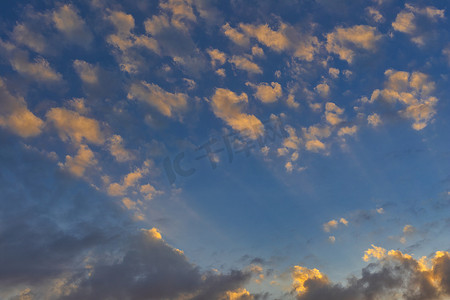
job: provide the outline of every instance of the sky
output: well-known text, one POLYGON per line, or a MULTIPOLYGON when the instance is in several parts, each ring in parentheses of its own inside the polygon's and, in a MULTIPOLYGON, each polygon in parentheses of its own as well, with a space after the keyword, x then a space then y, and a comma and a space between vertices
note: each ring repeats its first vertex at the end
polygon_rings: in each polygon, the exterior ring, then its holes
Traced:
POLYGON ((22 1, 2 0, 0 6, 0 300, 148 299, 237 300, 283 299, 301 300, 450 299, 450 153, 449 124, 450 62, 449 2, 444 0, 427 1, 369 0, 248 0, 136 0, 22 1))

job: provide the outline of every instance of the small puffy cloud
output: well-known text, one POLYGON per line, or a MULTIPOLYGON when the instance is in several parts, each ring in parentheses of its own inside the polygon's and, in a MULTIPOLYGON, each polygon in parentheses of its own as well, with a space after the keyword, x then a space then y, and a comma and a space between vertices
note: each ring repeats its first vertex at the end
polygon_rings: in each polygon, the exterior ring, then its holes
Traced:
POLYGON ((330 137, 329 136, 331 135, 331 131, 329 127, 327 126, 323 127, 311 126, 310 127, 301 129, 303 130, 303 134, 306 141, 305 143, 305 147, 308 151, 317 152, 326 148, 324 143, 318 139, 330 137))
POLYGON ((357 132, 358 128, 355 124, 354 126, 347 126, 340 128, 338 132, 338 136, 350 135, 354 135, 357 132))
POLYGON ((367 7, 366 9, 367 13, 373 20, 374 21, 378 23, 384 22, 384 18, 382 14, 376 8, 372 7, 367 7))
POLYGON ((257 56, 264 56, 264 52, 263 49, 257 46, 253 46, 252 49, 252 55, 257 56))
POLYGON ((402 11, 397 16, 395 20, 392 24, 392 27, 397 31, 405 33, 411 34, 416 30, 416 26, 414 22, 415 17, 413 13, 412 12, 402 11))
POLYGON ((90 44, 93 38, 92 34, 88 28, 84 20, 79 16, 78 12, 74 6, 70 4, 66 4, 61 6, 53 12, 52 16, 52 20, 55 26, 68 40, 81 46, 86 46, 90 44))
POLYGON ((89 118, 82 116, 77 112, 65 109, 66 108, 51 108, 46 115, 48 122, 54 125, 58 132, 61 139, 64 141, 70 140, 72 142, 79 144, 83 142, 87 142, 95 144, 102 144, 104 141, 103 133, 101 132, 99 123, 94 119, 89 118))
POLYGON ((142 168, 138 168, 134 171, 124 176, 123 180, 122 178, 122 183, 112 183, 108 186, 107 191, 110 196, 124 196, 129 188, 137 186, 138 183, 141 178, 145 175, 149 173, 149 164, 144 162, 144 166, 142 168))
POLYGON ((119 135, 114 135, 109 138, 107 142, 109 151, 110 151, 111 155, 113 155, 118 162, 124 162, 132 160, 135 158, 132 152, 124 148, 123 143, 123 138, 119 135))
POLYGON ((222 77, 226 77, 225 69, 222 68, 217 70, 214 72, 218 75, 222 77))
POLYGON ((41 53, 45 52, 48 46, 45 38, 41 32, 37 32, 34 28, 31 28, 31 26, 26 24, 20 23, 15 26, 13 30, 12 35, 13 39, 20 45, 24 45, 37 53, 41 53))
POLYGON ((361 49, 369 51, 374 51, 376 47, 377 42, 381 39, 381 35, 375 27, 364 25, 355 25, 355 26, 346 28, 338 27, 332 32, 327 34, 327 41, 326 48, 330 53, 334 53, 338 55, 340 59, 345 60, 350 64, 353 60, 356 49, 361 49))
POLYGON ((329 236, 328 238, 329 242, 333 244, 333 242, 334 244, 336 240, 335 236, 329 236))
POLYGON ((227 89, 217 88, 211 99, 211 104, 214 114, 219 118, 225 121, 229 126, 238 131, 244 132, 248 131, 251 138, 255 139, 263 133, 263 125, 259 119, 253 115, 247 114, 242 112, 244 104, 248 103, 248 96, 244 93, 238 95, 227 89))
POLYGON ((409 225, 405 225, 403 229, 403 233, 406 234, 411 234, 415 232, 415 228, 411 225, 407 224, 409 225))
POLYGON ((288 107, 293 108, 297 108, 301 105, 299 103, 295 101, 295 99, 294 95, 290 94, 289 95, 286 101, 286 102, 288 106, 288 107))
POLYGON ((98 67, 81 60, 76 60, 73 62, 73 66, 75 70, 80 77, 83 82, 89 84, 97 84, 99 80, 98 75, 98 71, 99 73, 98 67))
POLYGON ((326 232, 330 232, 332 228, 333 229, 337 228, 338 224, 338 221, 337 221, 333 219, 333 220, 328 221, 327 223, 323 224, 323 230, 326 232))
POLYGON ((41 57, 36 57, 34 61, 30 61, 28 52, 23 50, 18 49, 17 47, 10 43, 4 42, 0 38, 0 55, 5 56, 14 70, 23 76, 31 78, 39 82, 50 83, 54 83, 62 80, 62 75, 56 71, 51 67, 49 62, 45 59, 41 57))
POLYGON ((344 109, 338 107, 335 103, 331 102, 327 102, 325 108, 326 109, 325 114, 326 121, 331 125, 333 126, 338 124, 342 122, 343 118, 340 116, 344 113, 344 109))
POLYGON ((374 127, 376 127, 381 124, 381 119, 379 115, 375 113, 373 113, 367 117, 368 124, 374 127))
MULTIPOLYGON (((112 11, 107 19, 110 21, 116 30, 117 31, 106 38, 107 42, 117 50, 115 54, 116 54, 121 70, 128 73, 137 73, 142 68, 143 60, 136 49, 140 48, 147 49, 157 54, 159 54, 161 50, 157 41, 155 38, 144 35, 136 35, 131 32, 135 26, 135 21, 133 16, 120 11, 112 11)), ((146 30, 147 32, 151 26, 148 24, 149 20, 148 19, 145 24, 146 30)))
POLYGON ((335 68, 329 68, 329 73, 331 77, 335 79, 339 77, 340 71, 339 69, 335 68))
POLYGON ((326 98, 329 96, 330 88, 328 84, 326 83, 320 83, 322 84, 318 84, 314 89, 321 97, 326 98))
POLYGON ((0 77, 0 103, 1 107, 0 114, 0 126, 5 127, 20 136, 25 138, 39 135, 41 133, 44 123, 41 119, 32 113, 27 107, 27 103, 23 97, 12 95, 8 89, 4 80, 0 77))
POLYGON ((325 232, 329 232, 333 229, 337 229, 339 224, 339 223, 344 225, 347 226, 349 222, 344 218, 340 218, 339 221, 338 221, 334 219, 327 222, 322 225, 323 229, 325 232))
POLYGON ((65 163, 58 163, 61 168, 66 170, 78 177, 82 176, 87 168, 97 165, 97 161, 94 154, 87 145, 81 144, 77 153, 74 157, 67 155, 65 163))
POLYGON ((172 117, 175 112, 179 112, 184 110, 187 106, 187 102, 188 96, 183 93, 171 93, 166 91, 157 85, 152 83, 148 83, 143 81, 137 83, 133 83, 130 87, 127 98, 130 99, 136 99, 145 103, 155 108, 162 114, 168 117, 172 117))
POLYGON ((247 36, 256 38, 259 42, 274 50, 278 52, 285 50, 289 47, 290 43, 288 38, 284 32, 287 26, 286 24, 282 23, 278 31, 273 30, 266 24, 257 26, 249 24, 240 24, 241 29, 247 36))
POLYGON ((246 71, 250 73, 261 74, 263 73, 261 69, 257 64, 242 56, 233 55, 231 59, 229 59, 229 62, 233 64, 237 69, 240 69, 246 71))
POLYGON ((429 22, 435 22, 441 19, 445 19, 445 10, 441 10, 431 6, 421 8, 414 6, 410 4, 406 4, 404 9, 398 13, 395 20, 392 24, 393 30, 407 34, 408 34, 413 42, 419 45, 424 45, 429 34, 429 31, 425 31, 423 28, 424 26, 420 24, 418 19, 421 18, 429 22))
POLYGON ((286 171, 290 173, 291 172, 293 171, 293 166, 292 162, 288 161, 285 165, 285 167, 286 171))
MULTIPOLYGON (((312 61, 314 59, 314 55, 319 51, 320 43, 317 38, 306 32, 303 32, 297 28, 282 22, 281 21, 276 30, 272 29, 268 24, 259 24, 259 25, 239 23, 239 30, 231 27, 227 22, 222 28, 224 32, 231 40, 237 44, 248 48, 250 44, 250 38, 256 39, 260 43, 273 50, 273 51, 280 52, 286 51, 290 53, 295 57, 308 61, 312 61)), ((263 51, 253 47, 252 51, 253 55, 261 56, 263 51)))
POLYGON ((227 58, 225 53, 217 49, 208 49, 207 51, 208 53, 211 58, 211 63, 213 67, 217 65, 223 65, 226 61, 227 58))
POLYGON ((348 221, 344 218, 341 218, 339 221, 340 223, 346 226, 348 225, 348 221))
POLYGON ((225 35, 235 43, 241 46, 249 46, 250 42, 248 37, 242 33, 237 30, 233 28, 227 23, 221 27, 225 35))
POLYGON ((197 20, 193 10, 192 1, 190 0, 165 0, 160 2, 160 7, 165 10, 169 11, 172 15, 172 22, 175 27, 180 28, 184 28, 192 22, 196 22, 197 20))
POLYGON ((145 235, 152 239, 157 240, 162 240, 162 236, 160 232, 157 228, 154 227, 150 229, 142 229, 145 235))
POLYGON ((296 293, 300 295, 306 293, 309 287, 309 282, 313 281, 317 281, 318 284, 328 284, 328 278, 317 269, 309 269, 305 267, 295 265, 291 271, 291 276, 293 281, 292 286, 296 293))
POLYGON ((380 247, 378 247, 372 244, 372 248, 370 248, 364 252, 363 260, 367 262, 373 257, 373 258, 380 259, 386 256, 386 251, 384 248, 380 247))
POLYGON ((384 214, 384 212, 385 212, 383 208, 378 208, 377 207, 376 212, 380 214, 384 214))
POLYGON ((404 117, 413 120, 412 128, 416 130, 421 130, 426 127, 428 123, 432 120, 436 112, 435 107, 439 99, 430 95, 434 91, 435 83, 429 80, 429 78, 426 74, 419 72, 414 72, 410 73, 401 71, 387 70, 385 73, 387 80, 385 84, 385 89, 381 90, 376 90, 372 93, 371 102, 381 98, 390 103, 398 103, 404 107, 404 109, 399 110, 399 114, 404 117))
POLYGON ((257 85, 247 82, 246 85, 254 88, 256 91, 254 95, 255 97, 265 103, 271 103, 277 101, 282 95, 282 89, 280 84, 275 82, 273 82, 269 85, 268 83, 261 83, 257 85))

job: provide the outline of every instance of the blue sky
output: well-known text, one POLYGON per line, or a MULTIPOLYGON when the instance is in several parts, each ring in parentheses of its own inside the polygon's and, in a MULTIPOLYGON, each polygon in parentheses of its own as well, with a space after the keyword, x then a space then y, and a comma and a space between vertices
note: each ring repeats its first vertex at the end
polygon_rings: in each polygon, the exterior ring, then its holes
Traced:
POLYGON ((136 0, 110 1, 103 0, 47 1, 3 1, 0 5, 0 192, 0 299, 223 299, 450 299, 449 216, 450 209, 448 120, 450 41, 447 1, 406 1, 386 0, 358 1, 315 0, 281 1, 136 0))

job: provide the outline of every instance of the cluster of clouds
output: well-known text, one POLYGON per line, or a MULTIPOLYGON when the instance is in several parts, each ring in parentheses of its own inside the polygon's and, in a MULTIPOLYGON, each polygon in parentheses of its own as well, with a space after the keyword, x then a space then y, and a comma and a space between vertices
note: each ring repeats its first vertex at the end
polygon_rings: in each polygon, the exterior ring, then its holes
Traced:
MULTIPOLYGON (((229 127, 256 139, 264 134, 264 127, 253 106, 261 103, 266 109, 284 101, 289 109, 296 111, 303 108, 296 98, 295 89, 279 80, 282 74, 278 71, 273 79, 268 77, 262 63, 270 53, 283 54, 304 64, 316 63, 324 67, 326 78, 314 85, 309 108, 320 116, 320 121, 307 126, 285 125, 287 135, 274 151, 286 160, 284 167, 289 172, 305 170, 298 163, 302 151, 328 154, 330 139, 354 136, 362 125, 349 121, 349 111, 332 99, 332 80, 349 79, 352 71, 327 66, 330 55, 337 57, 350 68, 360 55, 375 53, 386 36, 373 26, 365 25, 338 26, 319 37, 314 31, 279 20, 274 27, 264 23, 221 23, 217 28, 231 44, 232 53, 209 45, 202 51, 194 40, 194 27, 202 21, 211 21, 211 10, 204 0, 169 0, 159 2, 158 13, 137 24, 136 18, 115 6, 113 10, 103 1, 92 1, 92 5, 107 25, 106 44, 121 71, 126 77, 125 97, 128 103, 137 103, 168 119, 183 122, 183 116, 194 103, 190 91, 195 89, 200 74, 212 70, 220 80, 226 80, 230 69, 245 77, 239 88, 214 87, 204 99, 213 115, 229 127), (171 61, 161 69, 168 82, 156 83, 138 77, 149 70, 148 57, 171 61), (180 68, 187 89, 172 88, 170 75, 174 66, 180 68)), ((183 252, 166 243, 157 228, 138 231, 119 241, 124 245, 119 254, 87 255, 94 246, 102 250, 100 244, 115 240, 113 233, 107 236, 89 220, 83 223, 91 232, 66 232, 50 219, 39 218, 31 208, 38 204, 26 204, 26 215, 36 219, 25 225, 18 224, 11 218, 11 225, 2 232, 2 265, 4 269, 0 274, 0 286, 47 286, 54 293, 47 299, 259 299, 242 287, 259 271, 252 269, 224 274, 212 271, 203 271, 189 261, 183 252), (30 245, 39 258, 32 261, 21 248, 23 241, 41 239, 43 245, 30 245), (36 224, 50 233, 37 232, 36 224), (83 265, 83 269, 74 271, 73 265, 83 265), (23 260, 23 270, 14 264, 23 260)), ((101 178, 101 191, 106 195, 119 199, 120 208, 133 211, 133 221, 144 221, 147 202, 162 192, 146 180, 155 167, 151 159, 140 160, 136 152, 127 148, 127 141, 93 111, 93 104, 83 98, 73 98, 58 105, 38 109, 26 101, 26 91, 19 91, 7 77, 0 79, 0 125, 24 140, 53 132, 68 149, 62 160, 58 158, 56 174, 61 170, 92 183, 94 177, 101 178), (103 165, 104 152, 120 166, 129 165, 126 173, 110 175, 103 165)), ((392 296, 408 299, 437 299, 450 293, 449 253, 440 251, 430 259, 417 260, 400 252, 374 246, 363 254, 365 262, 376 257, 377 262, 364 269, 360 278, 351 278, 346 286, 331 283, 319 270, 295 266, 292 272, 297 299, 369 299, 392 296)), ((61 4, 50 10, 37 12, 28 7, 24 13, 24 19, 16 22, 8 34, 9 40, 0 39, 0 56, 3 62, 22 78, 47 87, 62 87, 66 77, 52 60, 65 46, 75 46, 88 51, 96 40, 94 28, 73 4, 61 4)), ((419 131, 430 124, 437 112, 438 99, 433 95, 436 84, 429 75, 418 71, 399 71, 387 69, 384 87, 373 91, 370 97, 361 99, 366 110, 380 103, 387 103, 402 117, 412 121, 412 128, 419 131)), ((440 22, 445 18, 445 11, 430 6, 419 7, 407 3, 391 25, 395 33, 406 34, 416 45, 425 46, 428 37, 422 25, 440 22)), ((80 58, 72 60, 72 68, 83 84, 90 87, 102 85, 104 71, 100 65, 80 58)), ((363 118, 367 124, 376 128, 384 122, 382 112, 370 110, 363 118)), ((323 230, 328 233, 349 223, 345 218, 324 223, 323 230)), ((40 289, 25 287, 16 294, 21 299, 31 299, 40 289)), ((385 17, 373 6, 366 9, 376 23, 385 22, 385 17)), ((81 207, 71 202, 77 213, 92 209, 84 200, 81 207)), ((414 232, 414 228, 408 224, 403 230, 401 242, 414 232)), ((108 218, 116 219, 117 209, 102 202, 108 210, 108 218)), ((101 209, 96 209, 95 220, 102 219, 101 209)), ((441 51, 450 58, 450 47, 441 51)), ((275 118, 285 118, 287 114, 281 113, 275 118)), ((330 242, 335 242, 335 236, 329 236, 330 242)), ((11 198, 21 197, 11 192, 11 198)))
POLYGON ((363 259, 367 261, 373 258, 377 260, 363 269, 360 276, 353 276, 349 278, 346 285, 332 283, 325 274, 316 269, 310 269, 300 266, 293 266, 291 273, 293 284, 293 294, 300 300, 312 299, 316 300, 323 299, 344 299, 348 300, 359 299, 402 299, 407 300, 444 299, 450 295, 450 253, 445 251, 438 251, 430 257, 415 258, 398 250, 388 250, 372 245, 372 248, 365 251, 363 259))

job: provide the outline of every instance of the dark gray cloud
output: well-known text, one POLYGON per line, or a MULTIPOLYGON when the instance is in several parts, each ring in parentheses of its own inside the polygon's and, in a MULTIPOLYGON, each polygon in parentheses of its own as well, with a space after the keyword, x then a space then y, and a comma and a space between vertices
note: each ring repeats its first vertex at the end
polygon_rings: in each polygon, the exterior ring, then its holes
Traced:
POLYGON ((430 269, 424 269, 420 262, 411 257, 406 255, 402 255, 398 252, 384 258, 377 262, 370 264, 362 270, 360 277, 352 277, 348 279, 347 285, 335 284, 321 278, 311 278, 305 281, 304 285, 306 289, 305 293, 300 293, 297 297, 298 300, 320 300, 324 299, 345 300, 399 299, 410 300, 419 300, 444 299, 443 297, 450 295, 450 257, 448 254, 436 255, 432 260, 430 269))
POLYGON ((41 153, 29 149, 9 135, 0 134, 0 162, 2 166, 0 173, 0 190, 2 191, 0 205, 0 289, 28 287, 31 291, 21 290, 26 294, 33 295, 35 299, 172 299, 182 294, 190 295, 190 299, 220 299, 227 291, 239 288, 250 279, 252 273, 236 270, 227 274, 205 271, 189 262, 183 253, 167 244, 163 239, 152 238, 148 233, 137 228, 119 206, 84 182, 78 181, 62 173, 54 163, 41 153), (58 290, 64 293, 52 292, 56 279, 64 278, 63 283, 59 285, 58 290))

